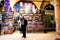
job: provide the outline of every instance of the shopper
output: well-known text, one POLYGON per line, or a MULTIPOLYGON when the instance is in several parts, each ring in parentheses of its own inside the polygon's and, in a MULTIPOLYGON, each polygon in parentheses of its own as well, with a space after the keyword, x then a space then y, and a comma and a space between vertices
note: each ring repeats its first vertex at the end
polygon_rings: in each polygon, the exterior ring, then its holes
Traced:
POLYGON ((20 31, 22 32, 23 36, 22 37, 26 38, 26 31, 27 21, 24 17, 23 15, 21 18, 21 30, 20 31))

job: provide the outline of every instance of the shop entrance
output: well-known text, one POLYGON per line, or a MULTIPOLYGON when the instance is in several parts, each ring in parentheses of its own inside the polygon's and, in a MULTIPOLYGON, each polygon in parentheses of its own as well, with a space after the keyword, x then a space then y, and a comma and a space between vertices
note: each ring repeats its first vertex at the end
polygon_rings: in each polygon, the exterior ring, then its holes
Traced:
MULTIPOLYGON (((19 26, 17 26, 18 24, 17 20, 18 22, 17 18, 18 20, 18 16, 23 15, 27 20, 28 21, 27 30, 31 31, 36 30, 38 29, 36 29, 37 25, 37 20, 38 22, 37 18, 38 20, 38 15, 36 13, 37 9, 36 5, 32 2, 28 2, 24 1, 26 2, 20 1, 18 1, 14 6, 14 15, 15 25, 16 29, 19 29, 19 26)), ((19 25, 20 25, 20 24, 19 23, 19 25)))
POLYGON ((19 26, 17 26, 18 24, 17 20, 18 18, 17 19, 18 15, 20 15, 18 16, 22 15, 27 19, 28 23, 27 28, 27 32, 36 32, 42 30, 40 31, 44 30, 44 26, 42 20, 41 19, 41 15, 42 14, 38 13, 36 5, 32 2, 22 2, 18 1, 14 6, 14 16, 15 20, 14 18, 15 22, 15 26, 18 30, 19 26))
MULTIPOLYGON (((49 31, 55 31, 55 26, 56 28, 55 21, 55 17, 54 10, 54 6, 52 4, 48 4, 44 7, 44 11, 43 9, 41 14, 39 11, 38 13, 36 5, 32 2, 28 2, 24 1, 26 2, 20 1, 18 1, 14 6, 14 18, 16 19, 19 14, 20 17, 20 15, 24 15, 24 16, 28 21, 27 32, 28 30, 31 31, 38 31, 43 30, 44 32, 49 31), (30 8, 29 9, 29 7, 30 7, 30 8)), ((18 26, 15 27, 20 28, 18 26)), ((15 23, 18 24, 18 22, 15 23)), ((18 20, 14 20, 16 21, 18 20)))
POLYGON ((44 9, 42 16, 43 16, 43 22, 45 27, 45 31, 55 31, 56 30, 55 27, 56 29, 55 20, 55 16, 54 12, 55 14, 54 7, 52 4, 47 4, 44 9))

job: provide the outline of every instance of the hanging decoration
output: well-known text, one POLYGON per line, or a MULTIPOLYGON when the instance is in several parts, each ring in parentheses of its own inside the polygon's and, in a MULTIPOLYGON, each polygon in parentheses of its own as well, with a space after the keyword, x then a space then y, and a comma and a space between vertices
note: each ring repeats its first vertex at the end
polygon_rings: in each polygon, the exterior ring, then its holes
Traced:
POLYGON ((5 11, 12 11, 12 10, 10 6, 10 0, 4 0, 4 3, 5 11))

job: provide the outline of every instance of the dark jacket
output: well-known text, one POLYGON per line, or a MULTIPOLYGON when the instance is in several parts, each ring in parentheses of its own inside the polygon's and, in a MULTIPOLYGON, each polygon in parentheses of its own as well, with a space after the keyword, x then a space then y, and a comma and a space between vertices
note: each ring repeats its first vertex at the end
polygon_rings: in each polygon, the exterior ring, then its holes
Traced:
POLYGON ((24 19, 24 25, 21 25, 21 30, 19 31, 26 31, 27 24, 27 20, 24 19))

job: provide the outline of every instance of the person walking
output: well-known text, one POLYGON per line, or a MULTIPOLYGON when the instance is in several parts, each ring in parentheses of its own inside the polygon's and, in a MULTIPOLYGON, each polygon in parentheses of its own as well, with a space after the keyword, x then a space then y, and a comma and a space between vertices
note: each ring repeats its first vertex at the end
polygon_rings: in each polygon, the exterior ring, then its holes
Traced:
POLYGON ((22 37, 26 38, 26 33, 27 21, 24 17, 23 15, 21 18, 21 27, 20 31, 22 32, 23 36, 22 37))

